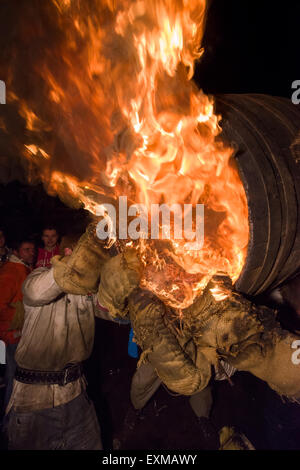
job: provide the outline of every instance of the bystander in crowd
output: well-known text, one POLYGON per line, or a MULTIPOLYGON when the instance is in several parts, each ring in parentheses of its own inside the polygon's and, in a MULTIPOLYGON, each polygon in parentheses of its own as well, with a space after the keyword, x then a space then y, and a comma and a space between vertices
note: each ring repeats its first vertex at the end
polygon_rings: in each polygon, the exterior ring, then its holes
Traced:
POLYGON ((37 258, 36 267, 44 267, 51 268, 51 259, 55 256, 59 254, 59 247, 58 243, 59 235, 57 229, 53 226, 48 226, 43 229, 42 234, 42 239, 44 244, 44 248, 38 248, 38 254, 37 258))
POLYGON ((31 240, 23 239, 15 244, 13 251, 8 260, 0 269, 0 339, 6 344, 6 355, 5 384, 4 411, 8 403, 11 394, 13 381, 16 365, 14 357, 17 346, 20 339, 24 319, 24 315, 22 287, 23 282, 31 271, 33 266, 35 255, 35 245, 31 240))

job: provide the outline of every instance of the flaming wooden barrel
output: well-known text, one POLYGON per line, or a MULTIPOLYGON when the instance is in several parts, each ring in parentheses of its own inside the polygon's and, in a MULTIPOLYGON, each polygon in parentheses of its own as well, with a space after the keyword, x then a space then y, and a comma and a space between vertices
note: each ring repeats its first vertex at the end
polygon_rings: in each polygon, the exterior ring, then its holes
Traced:
POLYGON ((249 213, 250 237, 246 262, 236 285, 239 291, 254 295, 271 290, 289 278, 299 269, 300 261, 300 109, 287 99, 256 94, 242 95, 221 95, 216 97, 216 109, 222 116, 223 137, 237 148, 236 159, 247 196, 249 213))

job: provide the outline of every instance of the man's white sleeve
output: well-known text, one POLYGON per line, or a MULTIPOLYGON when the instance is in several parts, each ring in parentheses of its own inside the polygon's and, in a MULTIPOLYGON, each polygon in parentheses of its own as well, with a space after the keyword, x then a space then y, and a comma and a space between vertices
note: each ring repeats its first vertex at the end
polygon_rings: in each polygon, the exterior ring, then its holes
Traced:
POLYGON ((32 306, 41 306, 49 303, 55 300, 59 295, 63 293, 62 289, 58 286, 54 279, 53 274, 53 268, 49 269, 45 268, 37 268, 27 277, 23 284, 22 290, 23 292, 23 301, 25 305, 32 306))

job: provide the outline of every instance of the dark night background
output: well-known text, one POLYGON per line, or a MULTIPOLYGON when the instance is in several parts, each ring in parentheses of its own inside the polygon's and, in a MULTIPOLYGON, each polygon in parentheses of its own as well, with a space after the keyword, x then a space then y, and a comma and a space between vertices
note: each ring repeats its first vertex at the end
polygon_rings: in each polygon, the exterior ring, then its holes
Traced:
MULTIPOLYGON (((263 93, 290 98, 292 94, 291 84, 295 80, 300 80, 300 1, 277 2, 260 0, 211 0, 204 40, 205 54, 197 66, 194 79, 205 92, 210 94, 227 93, 263 93)), ((127 341, 127 329, 97 321, 97 335, 92 359, 86 364, 90 393, 95 402, 102 426, 104 443, 110 449, 113 436, 122 437, 122 432, 126 434, 123 448, 132 449, 142 448, 155 449, 198 449, 205 448, 197 438, 197 423, 185 397, 172 397, 162 387, 151 401, 133 428, 126 422, 129 405, 128 394, 120 396, 120 390, 129 390, 131 377, 137 362, 126 357, 127 341), (105 358, 105 362, 94 361, 101 356, 105 358)), ((278 396, 260 381, 245 373, 234 375, 234 388, 226 382, 217 383, 214 391, 216 403, 213 413, 214 424, 219 428, 229 424, 235 425, 245 433, 257 449, 300 448, 299 407, 291 404, 283 406, 278 396)), ((0 185, 0 225, 5 227, 10 240, 22 232, 38 234, 45 222, 55 221, 62 233, 75 225, 80 226, 86 224, 87 216, 84 211, 76 211, 65 207, 59 199, 48 196, 40 185, 29 187, 24 182, 13 181, 0 185)), ((15 5, 15 9, 8 7, 9 0, 1 0, 0 5, 0 26, 1 44, 5 43, 5 34, 13 21, 13 16, 18 14, 17 4, 23 4, 27 0, 10 2, 15 5)))

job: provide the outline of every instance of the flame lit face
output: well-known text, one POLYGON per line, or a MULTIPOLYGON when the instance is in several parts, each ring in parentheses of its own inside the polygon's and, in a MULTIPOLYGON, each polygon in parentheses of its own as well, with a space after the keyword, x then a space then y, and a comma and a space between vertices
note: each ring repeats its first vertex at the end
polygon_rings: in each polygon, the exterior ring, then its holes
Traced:
POLYGON ((28 265, 32 265, 34 261, 35 255, 35 246, 33 243, 25 242, 21 244, 19 249, 16 253, 18 257, 28 265))
MULTIPOLYGON (((221 130, 219 125, 220 117, 215 114, 213 100, 204 95, 191 80, 195 62, 203 52, 200 48, 204 27, 206 0, 96 0, 90 3, 83 0, 52 0, 49 18, 53 18, 51 26, 59 29, 59 41, 41 57, 33 70, 45 84, 42 105, 19 99, 20 112, 25 119, 32 139, 24 148, 24 154, 38 169, 50 193, 57 193, 69 204, 79 201, 94 214, 104 195, 114 198, 125 194, 130 201, 146 204, 149 209, 152 203, 205 204, 205 242, 201 251, 188 252, 184 248, 185 241, 171 241, 171 246, 161 251, 152 243, 140 243, 138 248, 146 267, 143 285, 152 290, 166 302, 179 308, 188 306, 216 271, 227 272, 234 281, 238 278, 245 260, 249 234, 247 204, 244 190, 232 158, 232 150, 217 139, 221 130), (39 138, 45 132, 54 134, 54 143, 39 138)), ((18 100, 17 96, 11 94, 11 100, 18 100)), ((41 30, 37 24, 37 32, 36 40, 41 30)))
POLYGON ((50 251, 55 248, 56 245, 58 240, 58 235, 55 229, 45 229, 41 238, 42 238, 46 250, 50 251))

